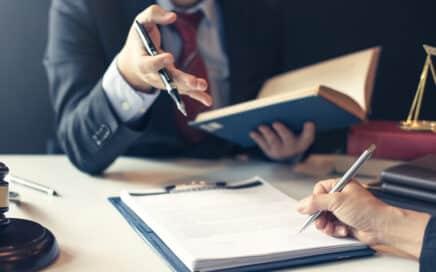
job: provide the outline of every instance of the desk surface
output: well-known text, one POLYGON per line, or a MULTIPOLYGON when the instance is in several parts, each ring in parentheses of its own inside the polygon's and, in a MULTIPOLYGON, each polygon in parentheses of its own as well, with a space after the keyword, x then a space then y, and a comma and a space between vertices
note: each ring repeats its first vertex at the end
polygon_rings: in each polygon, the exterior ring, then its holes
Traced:
MULTIPOLYGON (((271 163, 255 162, 216 161, 212 162, 186 160, 168 161, 158 161, 124 158, 120 159, 109 169, 104 177, 91 177, 79 172, 62 156, 9 156, 1 155, 0 160, 8 165, 14 175, 31 179, 54 188, 60 193, 61 197, 52 197, 17 186, 11 185, 11 189, 20 193, 22 203, 20 207, 11 204, 9 216, 35 220, 50 229, 57 237, 61 252, 60 258, 46 271, 171 271, 164 261, 145 244, 107 200, 111 196, 117 196, 122 189, 150 188, 182 181, 204 179, 216 180, 221 179, 234 180, 248 178, 258 174, 292 197, 298 199, 310 193, 317 179, 292 172, 290 167, 271 163)), ((384 255, 379 255, 374 257, 299 268, 291 271, 346 271, 351 272, 418 271, 418 265, 415 261, 384 255)))

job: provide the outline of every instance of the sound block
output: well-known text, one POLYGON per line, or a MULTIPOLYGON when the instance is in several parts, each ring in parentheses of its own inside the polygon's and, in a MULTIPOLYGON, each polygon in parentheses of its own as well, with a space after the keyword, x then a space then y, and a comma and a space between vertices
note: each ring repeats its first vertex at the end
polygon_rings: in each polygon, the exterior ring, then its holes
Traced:
POLYGON ((51 232, 39 224, 31 221, 20 219, 8 219, 9 223, 4 226, 0 227, 0 271, 5 272, 23 272, 40 270, 51 264, 59 255, 59 251, 56 240, 51 232))

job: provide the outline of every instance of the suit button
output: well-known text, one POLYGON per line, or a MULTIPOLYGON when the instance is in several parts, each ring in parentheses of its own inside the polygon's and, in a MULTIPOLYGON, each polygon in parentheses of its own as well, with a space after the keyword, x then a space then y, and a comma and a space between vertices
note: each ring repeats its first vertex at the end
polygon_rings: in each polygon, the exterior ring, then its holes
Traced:
POLYGON ((105 141, 109 138, 111 134, 111 130, 110 129, 107 125, 103 124, 97 129, 97 130, 92 137, 95 142, 98 146, 102 146, 105 141))

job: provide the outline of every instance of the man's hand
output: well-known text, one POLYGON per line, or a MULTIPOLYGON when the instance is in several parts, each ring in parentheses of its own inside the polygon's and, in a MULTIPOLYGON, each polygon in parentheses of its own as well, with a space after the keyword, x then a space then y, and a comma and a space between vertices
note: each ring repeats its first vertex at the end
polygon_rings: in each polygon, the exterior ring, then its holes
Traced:
POLYGON ((212 99, 210 95, 205 92, 207 90, 208 84, 205 79, 199 78, 181 71, 174 67, 174 55, 161 51, 161 37, 157 25, 168 25, 173 23, 176 19, 176 13, 167 11, 156 5, 152 5, 146 9, 135 18, 144 25, 160 54, 156 56, 149 56, 145 50, 143 45, 133 25, 132 25, 126 42, 118 57, 118 68, 121 74, 132 87, 139 91, 148 92, 151 88, 164 89, 164 86, 158 74, 159 70, 165 67, 169 70, 172 75, 180 93, 188 96, 199 101, 208 106, 212 105, 212 99))
POLYGON ((276 160, 284 160, 303 153, 307 150, 314 141, 315 129, 314 124, 309 122, 305 123, 304 128, 301 135, 297 136, 283 124, 279 122, 275 122, 271 128, 265 125, 260 126, 257 131, 250 132, 250 137, 255 141, 265 154, 270 158, 276 160))
POLYGON ((315 227, 327 234, 338 238, 352 236, 363 242, 372 246, 380 245, 384 245, 398 249, 416 258, 419 258, 421 249, 424 232, 429 219, 429 215, 412 211, 389 206, 377 199, 357 182, 353 181, 346 186, 342 192, 328 194, 335 184, 336 180, 327 180, 318 183, 314 188, 313 195, 299 202, 298 211, 304 214, 310 214, 320 211, 324 211, 321 215, 315 222, 315 227))
POLYGON ((346 186, 342 192, 336 193, 328 194, 337 181, 332 179, 320 182, 314 186, 313 195, 299 202, 298 211, 304 214, 311 214, 318 211, 326 211, 314 222, 317 228, 324 231, 326 234, 338 237, 345 237, 352 235, 358 239, 368 244, 376 244, 380 241, 379 230, 383 229, 386 211, 390 207, 377 199, 357 182, 352 182, 346 186))

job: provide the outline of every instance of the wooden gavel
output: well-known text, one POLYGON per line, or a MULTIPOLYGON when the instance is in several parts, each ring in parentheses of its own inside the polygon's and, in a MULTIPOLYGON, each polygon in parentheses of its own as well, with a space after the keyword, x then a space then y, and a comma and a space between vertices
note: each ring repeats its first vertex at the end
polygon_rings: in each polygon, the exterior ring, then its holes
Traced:
POLYGON ((0 271, 4 272, 33 271, 39 270, 51 264, 59 256, 59 251, 55 237, 51 232, 39 224, 29 220, 10 218, 5 217, 5 213, 9 211, 9 184, 4 180, 9 173, 9 169, 5 164, 0 162, 0 271))

